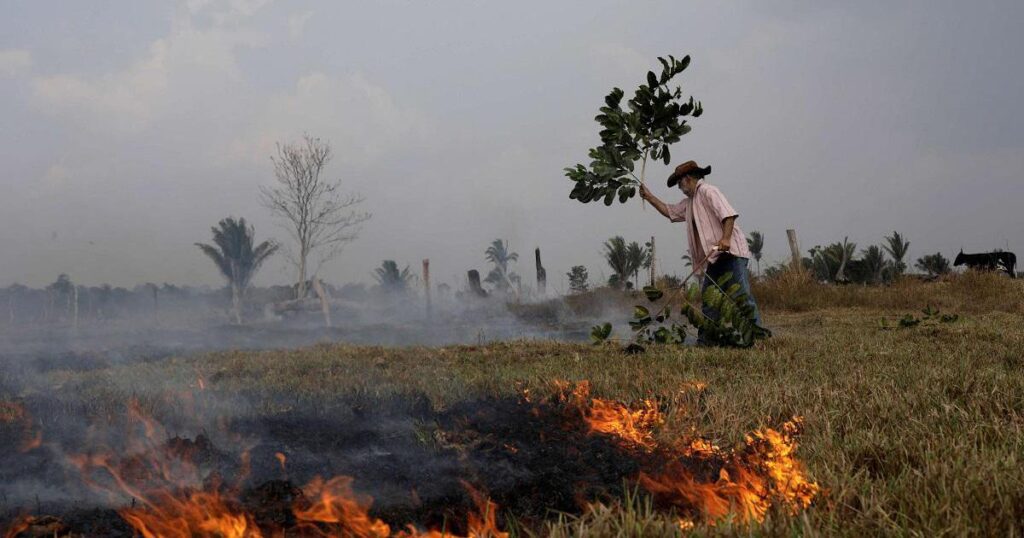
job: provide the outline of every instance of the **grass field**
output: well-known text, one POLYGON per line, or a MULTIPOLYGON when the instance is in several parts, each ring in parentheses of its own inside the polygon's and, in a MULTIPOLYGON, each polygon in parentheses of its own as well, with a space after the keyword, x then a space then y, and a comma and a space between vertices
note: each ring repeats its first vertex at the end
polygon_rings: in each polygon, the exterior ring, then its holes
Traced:
MULTIPOLYGON (((692 428, 724 447, 742 440, 745 433, 762 426, 776 427, 794 415, 805 417, 797 456, 824 491, 812 507, 800 513, 771 512, 765 523, 746 528, 724 524, 696 527, 696 533, 788 535, 1021 535, 1024 525, 1024 283, 990 275, 964 275, 933 283, 905 282, 887 288, 831 287, 796 281, 761 282, 755 290, 775 337, 748 350, 654 347, 639 355, 624 355, 617 346, 530 342, 436 348, 392 348, 322 345, 295 350, 217 353, 130 365, 82 373, 50 372, 61 393, 79 395, 99 415, 120 404, 134 392, 134 380, 147 380, 165 387, 189 385, 201 376, 209 392, 225 395, 245 395, 246 401, 261 402, 247 412, 263 415, 281 413, 295 407, 328 408, 338 397, 384 398, 393 395, 425 396, 435 408, 446 408, 466 399, 513 394, 524 386, 535 393, 550 392, 554 380, 589 380, 596 395, 630 401, 655 397, 669 420, 656 434, 668 439, 692 428), (880 317, 893 322, 930 304, 960 317, 956 322, 923 323, 911 328, 880 328, 880 317), (708 384, 698 395, 683 389, 696 380, 708 384)), ((641 497, 596 508, 589 514, 519 531, 562 536, 634 536, 671 535, 679 532, 671 516, 657 512, 641 497)), ((169 402, 142 399, 159 416, 169 402)))

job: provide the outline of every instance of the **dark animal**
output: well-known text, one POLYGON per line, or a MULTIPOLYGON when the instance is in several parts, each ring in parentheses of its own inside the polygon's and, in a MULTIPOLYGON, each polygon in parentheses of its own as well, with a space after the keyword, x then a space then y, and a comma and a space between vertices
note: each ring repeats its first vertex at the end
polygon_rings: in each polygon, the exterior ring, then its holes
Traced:
POLYGON ((967 265, 969 268, 987 270, 1002 270, 1009 274, 1011 278, 1015 278, 1015 274, 1016 257, 1014 253, 1005 251, 971 254, 966 254, 961 250, 955 259, 954 266, 967 265))

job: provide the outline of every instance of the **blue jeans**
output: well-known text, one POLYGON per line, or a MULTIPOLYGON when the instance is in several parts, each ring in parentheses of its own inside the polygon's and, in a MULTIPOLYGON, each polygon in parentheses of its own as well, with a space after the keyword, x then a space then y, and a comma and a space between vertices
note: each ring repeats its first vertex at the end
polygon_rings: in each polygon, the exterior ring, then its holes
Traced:
MULTIPOLYGON (((747 269, 748 258, 737 257, 728 253, 722 253, 717 260, 706 269, 701 288, 702 294, 708 286, 712 286, 712 277, 717 283, 725 273, 733 273, 729 284, 721 287, 725 290, 734 283, 740 284, 741 290, 747 297, 747 303, 753 308, 755 325, 762 326, 758 308, 751 291, 749 277, 747 269)), ((719 313, 713 308, 704 304, 701 311, 708 318, 716 321, 719 317, 719 313)), ((697 340, 698 344, 706 343, 700 331, 697 340)))

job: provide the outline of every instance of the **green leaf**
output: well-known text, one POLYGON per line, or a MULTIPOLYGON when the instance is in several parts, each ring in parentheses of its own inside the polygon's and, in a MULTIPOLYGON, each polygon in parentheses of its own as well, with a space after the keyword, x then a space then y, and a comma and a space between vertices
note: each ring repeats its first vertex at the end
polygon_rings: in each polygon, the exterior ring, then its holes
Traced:
POLYGON ((612 329, 611 323, 606 323, 592 327, 590 336, 594 344, 598 344, 604 342, 610 336, 612 329))
POLYGON ((648 71, 647 76, 647 82, 650 88, 654 88, 660 85, 659 80, 655 73, 652 71, 648 71))
POLYGON ((644 328, 652 323, 652 318, 646 318, 630 321, 628 323, 632 330, 638 331, 644 328))
POLYGON ((661 290, 654 286, 643 286, 643 291, 649 301, 656 301, 664 296, 664 294, 661 290))
POLYGON ((650 311, 645 307, 637 304, 634 308, 633 318, 640 319, 650 317, 650 311))
POLYGON ((617 87, 616 87, 605 97, 605 101, 608 107, 613 108, 617 108, 624 94, 623 90, 617 87))

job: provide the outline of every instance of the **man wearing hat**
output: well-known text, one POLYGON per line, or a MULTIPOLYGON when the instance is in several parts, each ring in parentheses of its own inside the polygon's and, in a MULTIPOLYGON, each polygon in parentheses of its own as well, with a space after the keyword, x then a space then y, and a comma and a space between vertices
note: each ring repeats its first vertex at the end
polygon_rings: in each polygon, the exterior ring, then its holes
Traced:
MULTIPOLYGON (((649 191, 643 184, 640 188, 640 195, 672 222, 688 222, 689 253, 697 274, 703 273, 702 291, 727 273, 732 273, 734 282, 740 285, 754 311, 756 325, 761 325, 759 313, 751 291, 747 266, 750 254, 744 233, 735 223, 738 215, 718 188, 705 182, 703 178, 711 173, 711 166, 701 167, 692 160, 677 166, 668 179, 668 187, 678 186, 686 196, 677 204, 666 204, 649 191)), ((702 310, 705 316, 712 319, 718 319, 718 312, 705 305, 702 310)), ((698 334, 698 344, 705 344, 702 334, 698 334)))

